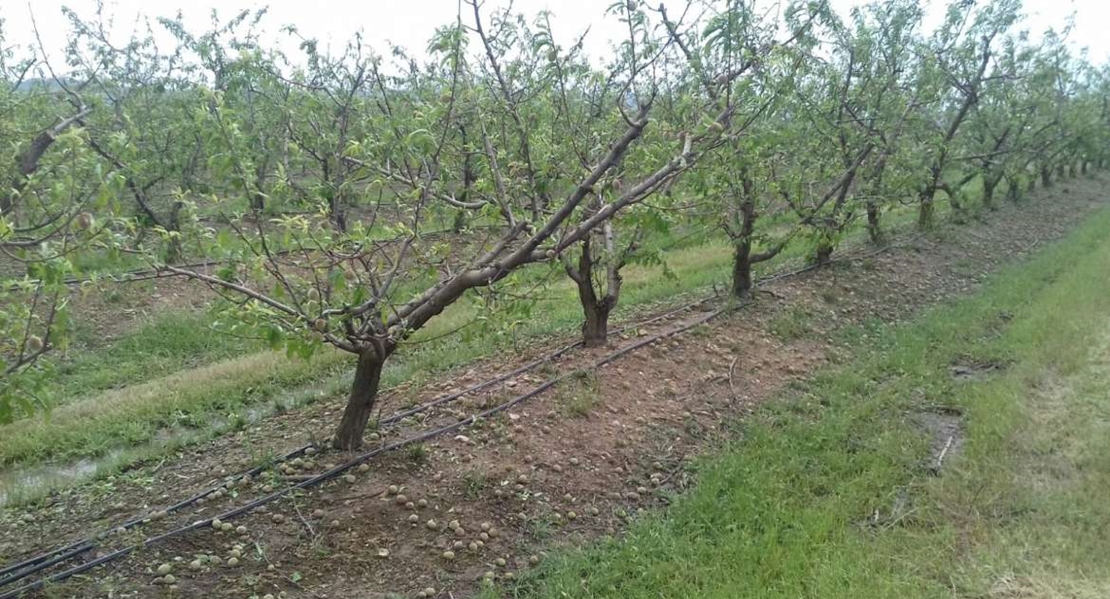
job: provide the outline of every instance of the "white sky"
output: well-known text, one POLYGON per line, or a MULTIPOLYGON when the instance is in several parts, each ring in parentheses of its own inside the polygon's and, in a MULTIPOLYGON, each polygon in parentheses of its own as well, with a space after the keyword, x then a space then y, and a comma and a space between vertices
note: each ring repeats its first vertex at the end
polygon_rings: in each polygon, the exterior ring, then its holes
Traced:
MULTIPOLYGON (((307 0, 106 0, 108 14, 115 15, 117 38, 125 40, 138 14, 153 16, 171 16, 180 9, 195 32, 206 27, 211 8, 218 8, 222 16, 230 16, 242 9, 268 6, 267 30, 275 34, 281 25, 294 23, 303 35, 341 46, 355 31, 362 30, 366 39, 381 50, 385 39, 421 54, 436 26, 454 21, 459 0, 365 0, 355 1, 307 0)), ((1102 63, 1110 56, 1110 31, 1105 27, 1110 18, 1110 0, 1025 0, 1027 19, 1023 25, 1037 35, 1048 28, 1062 28, 1070 14, 1076 14, 1075 27, 1068 40, 1077 48, 1089 48, 1091 61, 1102 63)), ((82 15, 93 15, 94 0, 0 0, 0 17, 5 21, 6 45, 16 44, 27 46, 34 45, 30 16, 33 10, 45 47, 60 66, 61 51, 66 42, 68 26, 61 13, 61 6, 69 6, 82 15)), ((565 46, 588 27, 593 26, 587 41, 587 51, 594 57, 605 54, 610 40, 620 35, 620 25, 612 18, 603 18, 604 10, 613 0, 516 0, 513 5, 517 11, 530 16, 545 8, 553 11, 553 24, 558 41, 565 46)), ((862 0, 833 0, 835 7, 845 11, 862 0)), ((488 6, 504 6, 509 0, 486 0, 488 6)), ((923 0, 939 12, 944 2, 923 0)), ((682 0, 671 0, 666 3, 677 7, 682 0)), ((292 52, 295 46, 289 45, 285 49, 292 52)))

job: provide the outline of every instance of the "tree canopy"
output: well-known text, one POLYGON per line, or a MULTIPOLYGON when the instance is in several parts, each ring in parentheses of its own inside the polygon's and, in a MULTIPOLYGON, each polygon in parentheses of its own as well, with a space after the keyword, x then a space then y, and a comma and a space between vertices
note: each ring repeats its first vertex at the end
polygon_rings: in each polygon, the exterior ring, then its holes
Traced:
POLYGON ((522 302, 538 280, 564 273, 574 281, 583 309, 585 342, 604 344, 608 317, 620 298, 623 266, 633 262, 661 263, 664 256, 653 239, 674 228, 726 242, 733 251, 731 290, 739 298, 751 293, 753 265, 773 258, 789 245, 803 244, 816 264, 827 263, 854 223, 865 221, 872 243, 884 242, 883 214, 912 205, 920 228, 932 227, 940 203, 956 218, 994 207, 1002 194, 1016 202, 1027 188, 1106 165, 1110 71, 1077 55, 1052 31, 1031 42, 1018 0, 955 0, 935 30, 925 30, 922 9, 913 0, 876 0, 841 16, 824 1, 791 1, 772 14, 753 0, 695 0, 654 6, 638 0, 616 1, 605 13, 627 32, 604 58, 586 56, 582 42, 559 46, 549 14, 522 15, 464 0, 457 15, 447 15, 419 58, 402 47, 380 55, 360 36, 333 52, 289 26, 282 31, 300 43, 296 57, 267 46, 257 33, 266 13, 246 11, 193 32, 180 19, 158 18, 123 46, 105 38, 104 15, 68 13, 72 30, 65 65, 49 64, 39 48, 8 47, 0 34, 0 178, 0 250, 4 256, 0 312, 0 422, 36 409, 35 382, 50 365, 39 357, 67 343, 67 301, 74 278, 118 275, 124 262, 144 264, 160 276, 183 276, 222 295, 226 326, 262 336, 274 346, 305 357, 328 345, 354 355, 355 379, 334 442, 340 448, 358 447, 374 407, 383 366, 420 329, 456 302, 471 301, 493 311, 522 302), (81 254, 108 257, 103 273, 82 272, 81 254))

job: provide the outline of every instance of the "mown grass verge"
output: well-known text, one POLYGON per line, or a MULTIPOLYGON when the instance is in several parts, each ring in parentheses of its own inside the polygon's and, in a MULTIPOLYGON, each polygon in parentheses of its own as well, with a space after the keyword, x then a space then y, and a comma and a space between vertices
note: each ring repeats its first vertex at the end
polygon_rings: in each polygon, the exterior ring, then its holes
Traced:
POLYGON ((913 324, 898 328, 868 328, 868 345, 848 363, 829 370, 735 426, 735 440, 694 465, 699 483, 664 512, 637 520, 625 536, 580 549, 558 551, 515 587, 486 589, 484 597, 759 598, 1110 597, 1110 415, 1110 210, 1102 210, 1065 240, 994 276, 981 293, 934 308, 913 324), (930 436, 918 425, 920 414, 940 409, 962 412, 966 438, 961 452, 946 461, 942 477, 929 476, 930 436), (951 376, 953 363, 997 364, 1003 367, 966 381, 951 376))

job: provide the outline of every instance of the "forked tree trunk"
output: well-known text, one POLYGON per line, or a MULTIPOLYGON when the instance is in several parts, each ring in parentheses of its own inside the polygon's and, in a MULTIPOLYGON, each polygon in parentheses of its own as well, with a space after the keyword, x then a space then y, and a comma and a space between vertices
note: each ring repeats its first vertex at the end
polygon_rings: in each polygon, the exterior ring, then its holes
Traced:
POLYGON ((593 273, 596 266, 589 237, 583 240, 581 252, 577 267, 569 263, 565 264, 567 273, 576 283, 580 304, 583 310, 582 340, 585 347, 603 347, 607 344, 608 323, 610 314, 617 304, 622 284, 620 270, 623 261, 614 254, 615 250, 612 229, 608 224, 603 229, 609 260, 605 263, 606 271, 606 288, 603 294, 599 294, 594 286, 593 273))
POLYGON ((359 355, 354 377, 346 406, 333 440, 333 447, 342 450, 351 450, 359 448, 362 444, 365 430, 375 406, 385 359, 374 349, 370 348, 359 355))
MULTIPOLYGON (((592 278, 592 263, 587 266, 586 261, 580 261, 578 274, 580 275, 576 282, 580 304, 583 310, 584 320, 581 328, 583 344, 587 347, 603 347, 607 342, 608 323, 609 315, 616 303, 616 299, 611 292, 600 298, 594 288, 592 278)), ((589 251, 587 245, 583 252, 589 251)))
POLYGON ((850 166, 842 182, 842 186, 837 194, 835 202, 829 216, 819 221, 819 225, 822 235, 814 254, 815 263, 821 267, 831 265, 831 258, 836 246, 834 237, 842 232, 847 223, 841 218, 844 207, 848 199, 852 183, 859 172, 856 166, 850 166))
POLYGON ((734 252, 731 282, 731 295, 738 299, 748 299, 754 286, 752 273, 753 265, 772 259, 785 247, 785 242, 781 242, 772 247, 753 254, 753 243, 754 224, 758 216, 756 209, 756 194, 754 184, 745 169, 741 172, 742 198, 730 216, 730 224, 725 227, 732 243, 734 252), (739 229, 735 228, 735 221, 739 219, 739 229))
POLYGON ((769 249, 756 253, 752 252, 751 236, 733 239, 734 253, 731 286, 732 295, 738 299, 748 299, 754 286, 753 271, 754 265, 774 258, 785 246, 785 242, 781 242, 769 249))
POLYGON ((579 294, 584 314, 584 319, 582 327, 582 339, 585 347, 603 347, 607 344, 608 321, 612 306, 605 300, 598 301, 595 297, 592 301, 579 294))
POLYGON ((919 230, 927 230, 932 228, 934 224, 934 213, 936 196, 941 182, 941 171, 939 165, 934 165, 930 172, 930 179, 920 191, 919 200, 919 212, 917 225, 919 230))

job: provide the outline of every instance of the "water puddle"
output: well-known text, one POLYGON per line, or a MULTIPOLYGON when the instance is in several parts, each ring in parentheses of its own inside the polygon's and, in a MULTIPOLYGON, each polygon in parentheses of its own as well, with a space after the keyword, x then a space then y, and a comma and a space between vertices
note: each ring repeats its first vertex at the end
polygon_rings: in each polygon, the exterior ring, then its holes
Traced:
POLYGON ((0 470, 0 508, 23 503, 49 495, 52 491, 70 487, 117 472, 148 459, 163 455, 177 448, 201 442, 232 430, 255 424, 275 414, 298 407, 327 396, 328 390, 317 385, 285 393, 267 400, 240 407, 238 412, 227 414, 213 414, 202 427, 173 427, 161 429, 151 440, 140 445, 116 448, 101 456, 77 459, 69 462, 37 464, 0 470))
POLYGON ((50 489, 93 478, 107 465, 116 464, 123 451, 118 450, 94 459, 87 458, 66 464, 52 464, 38 465, 26 468, 17 468, 0 472, 0 507, 4 507, 13 501, 17 502, 28 497, 38 497, 50 489))

